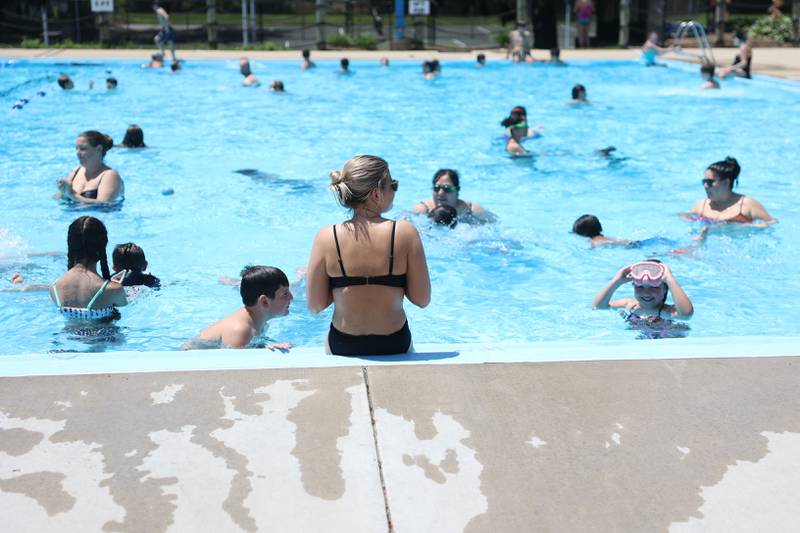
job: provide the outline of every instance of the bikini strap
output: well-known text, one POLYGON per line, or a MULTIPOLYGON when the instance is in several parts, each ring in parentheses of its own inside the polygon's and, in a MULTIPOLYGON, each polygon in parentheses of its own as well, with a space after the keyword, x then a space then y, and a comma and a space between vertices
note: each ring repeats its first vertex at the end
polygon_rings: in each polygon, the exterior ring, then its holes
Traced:
POLYGON ((105 280, 99 289, 88 303, 86 307, 89 311, 92 309, 95 302, 104 292, 107 286, 110 282, 110 280, 105 280))
POLYGON ((396 220, 392 220, 392 224, 391 241, 390 245, 389 268, 389 275, 393 275, 393 266, 394 248, 395 236, 396 224, 396 220))
POLYGON ((745 195, 742 195, 742 196, 739 203, 740 210, 739 208, 739 213, 741 216, 743 209, 743 204, 745 197, 745 195))
POLYGON ((418 203, 422 204, 425 209, 425 213, 428 214, 430 213, 430 209, 425 201, 421 201, 418 203))
POLYGON ((57 307, 62 307, 60 299, 57 288, 56 282, 54 281, 51 285, 55 299, 57 307))
POLYGON ((343 276, 347 276, 345 270, 342 259, 336 230, 335 225, 332 225, 334 239, 336 247, 339 265, 343 276))
POLYGON ((69 181, 71 185, 77 175, 81 167, 79 165, 74 171, 71 176, 69 181))

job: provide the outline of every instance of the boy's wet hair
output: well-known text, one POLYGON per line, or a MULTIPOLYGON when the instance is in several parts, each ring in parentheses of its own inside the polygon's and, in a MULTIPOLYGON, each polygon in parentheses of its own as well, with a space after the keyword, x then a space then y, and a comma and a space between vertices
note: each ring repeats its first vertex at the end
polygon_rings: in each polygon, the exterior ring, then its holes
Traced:
POLYGON ((128 242, 129 243, 119 244, 114 248, 112 255, 113 266, 119 270, 129 270, 142 271, 146 268, 147 262, 143 249, 134 243, 128 242))
POLYGON ((585 96, 586 94, 586 88, 581 84, 576 84, 572 89, 571 93, 572 97, 573 100, 577 100, 579 98, 581 91, 585 96))
POLYGON ((245 267, 241 272, 240 294, 244 305, 249 307, 255 305, 260 295, 264 295, 269 298, 274 298, 278 288, 289 286, 288 279, 283 271, 277 268, 269 266, 254 265, 245 267))
POLYGON ((600 221, 595 215, 586 214, 581 216, 574 222, 572 232, 585 237, 592 238, 602 234, 602 227, 600 221))
POLYGON ((452 228, 456 226, 457 222, 457 211, 454 207, 447 205, 439 205, 430 211, 428 215, 429 219, 436 224, 452 228))

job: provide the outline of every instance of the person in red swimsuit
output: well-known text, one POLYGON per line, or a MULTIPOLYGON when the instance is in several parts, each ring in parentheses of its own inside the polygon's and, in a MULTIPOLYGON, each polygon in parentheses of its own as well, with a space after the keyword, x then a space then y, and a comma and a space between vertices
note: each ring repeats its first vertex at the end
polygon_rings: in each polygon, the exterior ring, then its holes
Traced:
POLYGON ((737 181, 741 168, 736 160, 729 156, 723 161, 715 162, 705 170, 705 177, 702 181, 707 197, 697 202, 687 214, 689 220, 701 220, 716 223, 724 222, 756 225, 761 226, 773 224, 777 222, 767 211, 760 202, 751 197, 734 192, 733 188, 737 181), (755 223, 756 219, 763 222, 755 223))

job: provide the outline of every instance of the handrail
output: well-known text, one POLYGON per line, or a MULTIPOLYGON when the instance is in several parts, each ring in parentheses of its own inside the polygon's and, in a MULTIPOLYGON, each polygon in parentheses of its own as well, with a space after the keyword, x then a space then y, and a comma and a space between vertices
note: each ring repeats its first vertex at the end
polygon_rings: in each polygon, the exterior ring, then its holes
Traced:
POLYGON ((716 64, 713 54, 713 50, 706 33, 703 25, 693 20, 681 22, 674 34, 674 40, 680 40, 684 35, 690 31, 694 35, 700 54, 694 54, 680 50, 687 55, 695 55, 699 57, 704 61, 714 65, 716 64))

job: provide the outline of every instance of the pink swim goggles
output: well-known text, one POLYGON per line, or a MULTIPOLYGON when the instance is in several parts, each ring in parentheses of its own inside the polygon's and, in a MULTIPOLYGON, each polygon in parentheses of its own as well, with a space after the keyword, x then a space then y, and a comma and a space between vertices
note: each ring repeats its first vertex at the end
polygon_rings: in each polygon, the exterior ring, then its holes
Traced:
POLYGON ((649 261, 644 261, 632 265, 630 272, 633 285, 639 286, 659 287, 663 282, 663 278, 665 274, 665 267, 660 263, 649 261))

